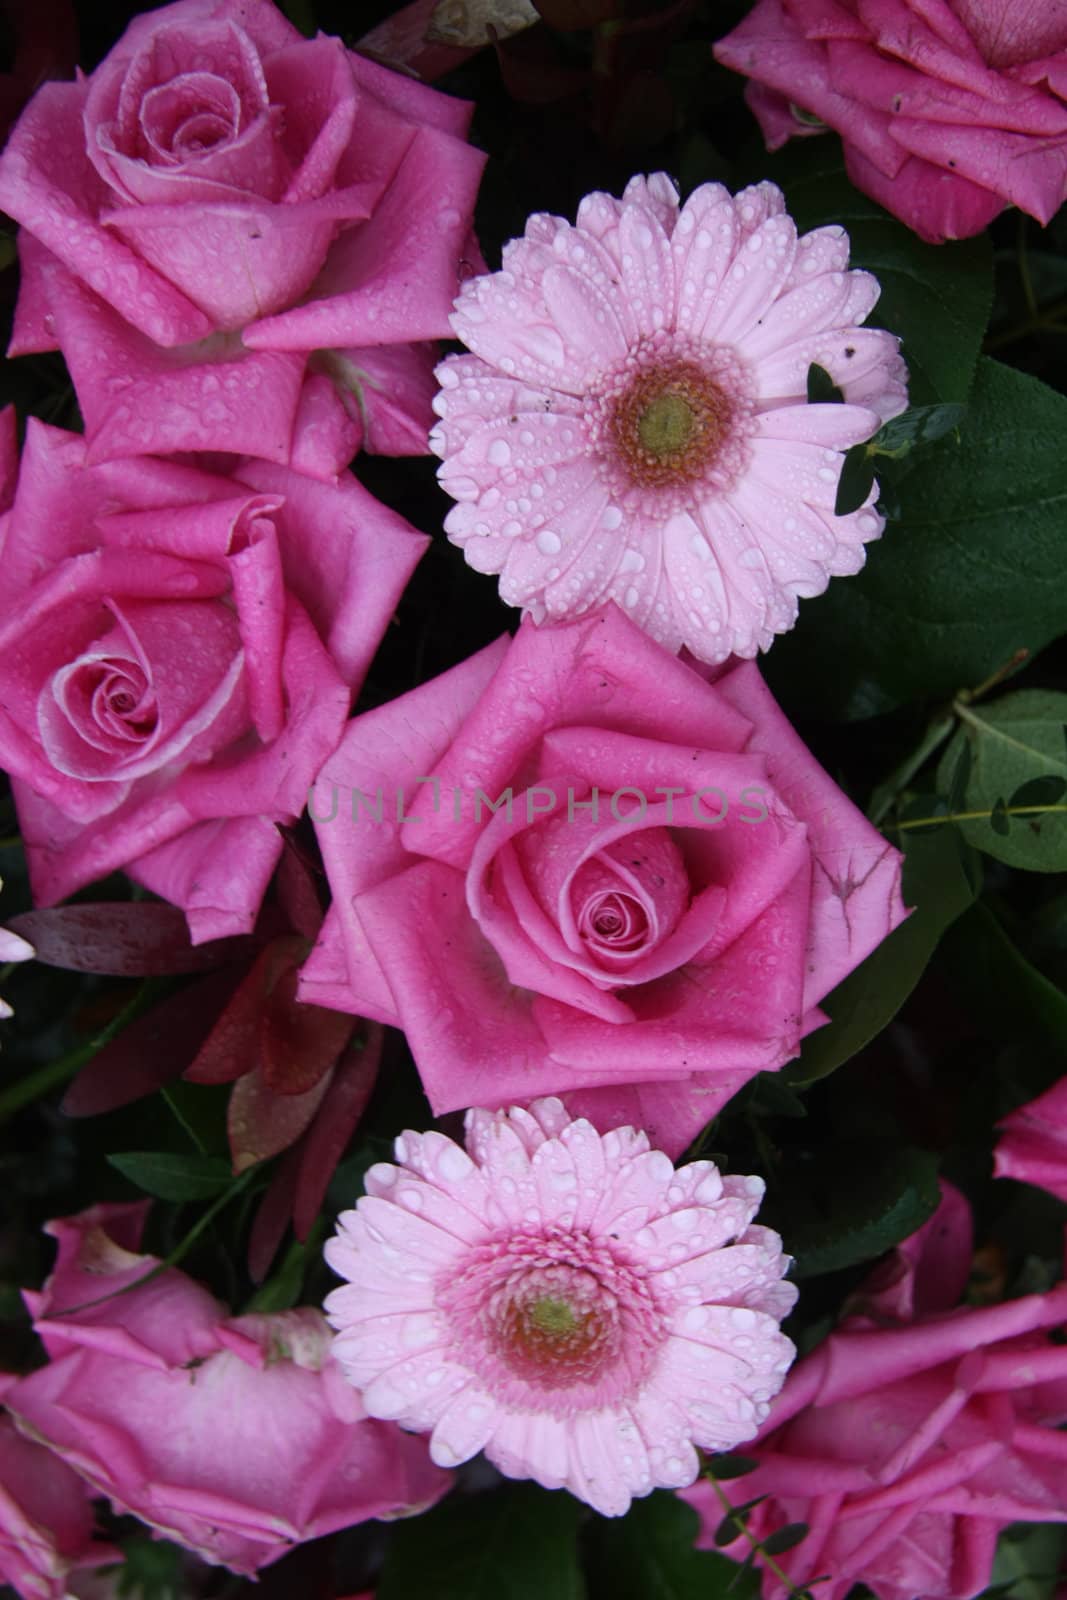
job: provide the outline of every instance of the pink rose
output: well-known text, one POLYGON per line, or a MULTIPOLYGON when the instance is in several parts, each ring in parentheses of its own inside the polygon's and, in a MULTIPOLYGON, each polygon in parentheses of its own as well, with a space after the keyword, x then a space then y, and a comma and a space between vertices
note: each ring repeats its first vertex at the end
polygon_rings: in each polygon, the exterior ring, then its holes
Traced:
POLYGON ((226 450, 290 462, 297 419, 307 406, 321 414, 314 469, 327 477, 353 456, 366 421, 373 447, 401 453, 426 450, 432 355, 420 342, 449 336, 449 318, 460 275, 481 265, 469 228, 484 157, 464 141, 472 108, 348 51, 337 38, 304 39, 268 0, 182 0, 136 19, 89 79, 43 87, 20 120, 0 161, 0 206, 21 223, 24 278, 12 354, 60 347, 69 363, 96 459, 179 450, 226 450), (382 354, 404 374, 399 388, 383 388, 382 354))
MULTIPOLYGON (((0 1583, 10 1584, 24 1600, 63 1600, 69 1591, 68 1575, 73 1571, 121 1560, 120 1551, 93 1539, 94 1520, 88 1486, 60 1457, 32 1439, 21 1434, 10 1417, 0 1413, 0 1583)), ((4 1396, 18 1380, 0 1374, 0 1397, 4 1396)))
POLYGON ((186 911, 195 941, 249 930, 282 845, 275 823, 295 820, 304 807, 308 786, 340 736, 349 704, 426 541, 347 475, 330 485, 263 462, 237 463, 229 476, 151 458, 91 465, 85 439, 30 421, 14 505, 0 528, 5 578, 0 609, 0 763, 12 776, 35 896, 47 905, 119 867, 186 911))
MULTIPOLYGON (((964 1198, 945 1184, 941 1207, 923 1228, 882 1266, 857 1301, 856 1312, 792 1370, 755 1445, 745 1445, 745 1454, 759 1461, 757 1470, 725 1486, 735 1505, 766 1494, 747 1524, 759 1540, 790 1523, 805 1522, 810 1532, 793 1550, 776 1558, 793 1584, 802 1587, 825 1575, 816 1592, 840 1600, 860 1581, 882 1600, 968 1600, 989 1585, 998 1532, 1011 1522, 1067 1522, 1067 1435, 1056 1426, 1067 1418, 1067 1347, 1057 1341, 1067 1313, 1067 1282, 1046 1293, 979 1309, 951 1309, 965 1288, 972 1255, 971 1216, 964 1198)), ((704 1517, 703 1544, 708 1545, 724 1513, 714 1490, 706 1481, 684 1494, 704 1517)), ((773 1573, 763 1570, 763 1591, 768 1600, 784 1593, 773 1573)), ((742 1560, 750 1547, 741 1539, 727 1551, 742 1560)))
POLYGON ((1013 1112, 1000 1123, 1001 1136, 995 1148, 995 1173, 997 1177, 1011 1178, 1043 1188, 1067 1202, 1067 1078, 1063 1078, 1044 1094, 1013 1112))
POLYGON ((572 623, 540 627, 530 623, 439 678, 355 720, 315 786, 311 804, 335 902, 305 970, 300 997, 403 1027, 436 1113, 566 1092, 570 1109, 600 1126, 640 1125, 657 1147, 675 1155, 748 1078, 795 1055, 804 1034, 823 1020, 816 1003, 901 920, 900 857, 833 785, 792 731, 751 663, 741 663, 714 681, 666 652, 612 606, 572 623))
POLYGON ((25 1295, 50 1363, 21 1380, 5 1398, 21 1426, 43 1440, 114 1505, 213 1563, 250 1574, 280 1558, 294 1545, 375 1517, 405 1515, 435 1502, 450 1485, 450 1475, 432 1466, 423 1442, 368 1417, 329 1354, 331 1331, 316 1308, 231 1318, 204 1288, 173 1268, 132 1289, 159 1261, 136 1253, 146 1205, 100 1207, 48 1226, 60 1245, 56 1266, 43 1291, 25 1295))
POLYGON ((1061 0, 1030 5, 1013 0, 758 0, 748 17, 714 47, 719 62, 751 78, 745 95, 771 149, 825 124, 842 134, 847 172, 854 183, 928 241, 970 237, 1011 204, 1047 224, 1067 195, 1067 9, 1061 0))

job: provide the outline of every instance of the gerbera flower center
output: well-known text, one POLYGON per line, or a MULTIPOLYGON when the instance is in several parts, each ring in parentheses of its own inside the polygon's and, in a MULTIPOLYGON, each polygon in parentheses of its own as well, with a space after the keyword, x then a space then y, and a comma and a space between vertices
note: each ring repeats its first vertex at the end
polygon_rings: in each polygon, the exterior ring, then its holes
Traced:
POLYGON ((438 1291, 439 1306, 451 1322, 456 1356, 486 1381, 492 1380, 518 1401, 565 1411, 574 1405, 596 1405, 603 1396, 629 1391, 640 1378, 664 1335, 656 1303, 641 1275, 589 1235, 551 1228, 508 1236, 477 1248, 438 1291))
POLYGON ((615 1296, 601 1285, 595 1275, 581 1268, 560 1264, 547 1266, 539 1265, 503 1284, 492 1298, 489 1321, 491 1340, 509 1368, 526 1379, 564 1385, 594 1378, 618 1343, 618 1306, 615 1296))
POLYGON ((731 431, 735 407, 729 394, 696 363, 682 360, 663 365, 655 364, 638 371, 615 402, 610 419, 610 430, 615 446, 634 484, 650 488, 687 483, 703 475, 715 460, 731 431))

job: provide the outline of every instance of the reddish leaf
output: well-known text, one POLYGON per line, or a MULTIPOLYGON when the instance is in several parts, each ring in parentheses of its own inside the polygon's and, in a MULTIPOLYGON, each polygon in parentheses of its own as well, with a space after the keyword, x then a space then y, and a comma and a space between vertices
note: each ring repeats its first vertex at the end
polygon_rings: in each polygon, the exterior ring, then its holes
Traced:
POLYGON ((265 1084, 275 1093, 283 1096, 300 1095, 310 1089, 333 1066, 352 1032, 354 1022, 348 1014, 297 1001, 296 994, 298 974, 294 964, 278 977, 261 1018, 259 1037, 260 1057, 265 1084))
POLYGON ((426 33, 439 0, 415 0, 383 21, 358 41, 356 47, 360 52, 426 81, 432 81, 467 60, 475 51, 427 42, 426 33))
POLYGON ((70 970, 120 977, 164 976, 217 968, 240 957, 252 947, 246 937, 227 938, 193 946, 190 941, 185 916, 178 908, 158 902, 106 902, 74 905, 29 912, 11 919, 8 925, 35 946, 37 961, 70 970))
POLYGON ((228 967, 184 987, 129 1024, 115 1039, 101 1049, 70 1084, 60 1108, 69 1117, 99 1115, 148 1095, 178 1076, 196 1054, 224 1006, 240 974, 228 967))
POLYGON ((306 942, 294 936, 273 940, 258 955, 185 1073, 187 1081, 208 1084, 232 1082, 259 1064, 261 1022, 273 987, 283 973, 303 961, 307 949, 306 942))
POLYGON ((313 944, 318 936, 323 919, 323 908, 319 897, 317 876, 312 864, 292 838, 291 830, 280 828, 285 847, 275 878, 277 897, 289 927, 313 944))
POLYGON ((293 1212, 294 1231, 299 1239, 305 1239, 314 1223, 333 1173, 365 1111, 376 1081, 382 1053, 384 1030, 379 1023, 364 1023, 364 1039, 353 1041, 340 1060, 322 1104, 300 1147, 293 1212))
POLYGON ((303 1145, 290 1149, 278 1165, 260 1202, 251 1228, 248 1249, 248 1271, 254 1283, 261 1284, 269 1272, 292 1214, 297 1177, 303 1145))
POLYGON ((298 1139, 311 1122, 329 1087, 330 1078, 327 1074, 309 1090, 302 1094, 277 1095, 266 1085, 262 1072, 258 1069, 246 1074, 236 1082, 231 1093, 228 1110, 228 1131, 235 1174, 286 1149, 298 1139))

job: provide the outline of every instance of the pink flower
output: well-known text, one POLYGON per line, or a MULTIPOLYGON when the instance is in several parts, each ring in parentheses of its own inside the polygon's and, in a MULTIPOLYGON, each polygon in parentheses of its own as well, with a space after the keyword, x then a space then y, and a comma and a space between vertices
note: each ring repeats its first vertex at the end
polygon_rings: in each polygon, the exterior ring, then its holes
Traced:
POLYGON ((282 846, 275 823, 293 820, 304 808, 308 785, 339 739, 351 700, 425 541, 347 475, 331 486, 263 462, 236 463, 229 475, 148 459, 94 465, 84 439, 31 421, 15 500, 3 537, 4 582, 0 615, 0 761, 12 776, 35 896, 47 905, 119 867, 186 910, 194 940, 249 930, 282 846))
POLYGON ((716 183, 699 187, 680 210, 674 183, 659 174, 631 181, 621 202, 598 192, 581 202, 576 227, 546 214, 531 217, 524 237, 506 247, 503 271, 467 282, 456 304, 453 329, 475 354, 444 361, 432 446, 444 460, 438 477, 457 503, 445 522, 450 536, 477 570, 501 574, 500 596, 540 619, 570 619, 610 599, 672 651, 684 644, 705 662, 756 654, 796 622, 798 598, 821 594, 832 575, 857 572, 884 523, 873 501, 846 517, 833 515, 843 453, 905 407, 904 369, 893 335, 859 327, 879 296, 875 278, 847 268, 849 239, 838 226, 799 238, 778 188, 766 183, 732 196, 716 183), (807 404, 810 364, 821 365, 843 390, 847 404, 807 404))
POLYGON ((1067 1202, 1067 1077, 1042 1095, 1010 1114, 1000 1123, 1001 1136, 995 1148, 995 1172, 998 1177, 1011 1178, 1043 1188, 1067 1202))
POLYGON ((397 1166, 379 1163, 366 1174, 367 1196, 342 1217, 325 1256, 348 1284, 329 1295, 325 1309, 337 1332, 333 1353, 373 1416, 395 1419, 405 1428, 432 1433, 430 1455, 441 1466, 457 1465, 482 1450, 507 1475, 569 1490, 607 1516, 624 1514, 633 1496, 692 1482, 699 1468, 694 1446, 727 1450, 754 1434, 795 1353, 777 1326, 796 1300, 777 1233, 751 1224, 765 1187, 759 1178, 721 1177, 713 1162, 700 1161, 677 1170, 640 1130, 625 1126, 602 1137, 584 1120, 572 1120, 557 1099, 495 1113, 475 1109, 467 1115, 468 1154, 440 1133, 403 1133, 396 1142, 397 1166))
MULTIPOLYGON (((842 1600, 855 1582, 864 1583, 882 1600, 968 1600, 988 1586, 999 1529, 1016 1521, 1067 1522, 1067 1436, 1055 1426, 1067 1418, 1067 1349, 1058 1340, 1067 1312, 1067 1286, 983 1309, 953 1308, 966 1285, 971 1259, 971 1218, 964 1198, 945 1185, 941 1208, 868 1286, 852 1316, 794 1368, 755 1445, 744 1452, 760 1461, 758 1469, 727 1487, 734 1504, 768 1495, 752 1512, 748 1527, 758 1539, 791 1522, 807 1522, 810 1532, 794 1549, 776 1559, 799 1588, 824 1575, 826 1600, 842 1600)), ((703 1483, 685 1495, 705 1517, 703 1543, 709 1543, 723 1513, 712 1486, 703 1483)), ((763 1570, 763 1593, 770 1600, 784 1592, 772 1573, 763 1570)), ((742 1559, 750 1547, 741 1539, 728 1552, 742 1559)))
POLYGON ((56 1268, 42 1292, 25 1295, 50 1363, 21 1380, 5 1398, 21 1427, 47 1443, 118 1510, 130 1512, 212 1563, 250 1574, 282 1557, 293 1545, 374 1517, 405 1515, 439 1499, 451 1480, 429 1462, 423 1443, 367 1416, 329 1355, 329 1327, 316 1309, 232 1318, 201 1286, 172 1268, 137 1286, 159 1261, 136 1253, 146 1206, 103 1206, 48 1226, 60 1245, 56 1268))
POLYGON ((472 108, 349 52, 337 38, 304 39, 268 0, 180 0, 134 19, 121 40, 87 80, 44 86, 19 121, 0 163, 0 205, 22 225, 24 282, 12 352, 61 348, 70 366, 96 458, 197 449, 224 450, 290 462, 302 409, 314 409, 322 424, 314 466, 323 476, 340 469, 358 447, 365 416, 374 447, 404 453, 426 449, 431 353, 412 344, 448 335, 448 316, 461 272, 479 268, 469 226, 484 158, 464 141, 472 108), (382 385, 381 360, 404 371, 400 386, 382 385))
POLYGON ((573 1091, 568 1104, 602 1128, 630 1123, 644 1127, 655 1145, 674 1156, 750 1076, 779 1067, 823 1019, 816 1004, 901 921, 900 858, 825 775, 793 732, 751 664, 738 664, 714 681, 666 652, 612 606, 591 617, 552 628, 531 624, 416 690, 355 719, 317 781, 310 802, 335 902, 303 975, 299 997, 403 1027, 435 1113, 573 1091))
MULTIPOLYGON (((9 1416, 0 1413, 0 1582, 11 1585, 24 1600, 66 1600, 70 1572, 120 1560, 120 1551, 93 1539, 94 1521, 88 1487, 64 1461, 43 1446, 20 1433, 9 1416)), ((17 1380, 6 1375, 0 1377, 0 1398, 7 1393, 17 1380)))
POLYGON ((772 150, 793 136, 835 129, 842 135, 847 172, 854 183, 928 241, 970 237, 1012 203, 1046 224, 1067 197, 1067 11, 1062 4, 1016 4, 1011 0, 758 0, 747 18, 714 47, 719 62, 751 78, 745 95, 772 150))
MULTIPOLYGON (((16 934, 0 926, 0 964, 16 963, 31 959, 36 955, 33 946, 16 934)), ((9 1018, 14 1014, 9 1006, 0 996, 0 1018, 9 1018)), ((2 889, 2 879, 0 879, 0 889, 2 889)))

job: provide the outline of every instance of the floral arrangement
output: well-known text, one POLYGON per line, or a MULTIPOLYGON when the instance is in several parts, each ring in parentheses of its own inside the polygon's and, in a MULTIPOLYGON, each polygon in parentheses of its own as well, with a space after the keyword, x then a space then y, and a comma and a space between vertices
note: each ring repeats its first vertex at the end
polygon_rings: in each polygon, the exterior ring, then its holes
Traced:
POLYGON ((0 1118, 6 1203, 0 1225, 0 1600, 821 1600, 1059 1600, 1067 1583, 1067 535, 1067 4, 961 0, 385 0, 352 9, 332 0, 0 3, 9 45, 0 75, 0 269, 9 338, 0 426, 0 1118))

